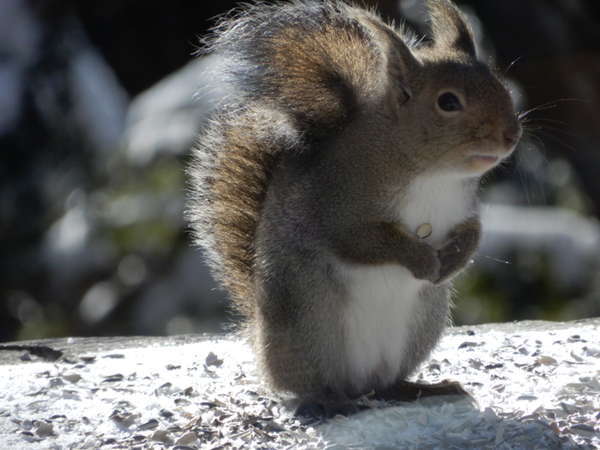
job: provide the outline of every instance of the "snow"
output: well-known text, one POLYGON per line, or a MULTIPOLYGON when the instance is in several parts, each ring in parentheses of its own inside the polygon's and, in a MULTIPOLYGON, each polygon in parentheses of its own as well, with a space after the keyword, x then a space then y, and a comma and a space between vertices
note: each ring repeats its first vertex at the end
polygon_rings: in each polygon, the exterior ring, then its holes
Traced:
POLYGON ((371 408, 347 418, 339 416, 328 421, 312 423, 295 418, 292 413, 293 402, 279 399, 266 391, 259 382, 249 347, 235 339, 186 336, 163 338, 89 338, 12 344, 8 349, 0 347, 0 439, 6 448, 20 449, 41 448, 170 448, 177 444, 193 448, 289 448, 477 448, 522 449, 597 448, 600 444, 600 319, 566 323, 531 322, 514 324, 495 324, 451 329, 415 378, 432 382, 448 379, 460 381, 474 399, 446 397, 393 405, 364 398, 361 402, 371 408), (51 352, 41 344, 63 353, 51 352))

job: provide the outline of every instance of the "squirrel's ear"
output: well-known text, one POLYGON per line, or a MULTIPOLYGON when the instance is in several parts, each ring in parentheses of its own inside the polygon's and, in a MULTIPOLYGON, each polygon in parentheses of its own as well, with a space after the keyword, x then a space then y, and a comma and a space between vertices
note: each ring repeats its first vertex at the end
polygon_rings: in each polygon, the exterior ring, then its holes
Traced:
POLYGON ((401 103, 408 101, 412 96, 411 81, 416 77, 421 65, 409 46, 397 33, 390 28, 381 24, 373 23, 375 30, 383 39, 382 40, 387 43, 386 47, 387 63, 387 73, 390 79, 397 83, 403 92, 404 96, 401 103))
POLYGON ((388 73, 403 91, 404 97, 399 103, 402 104, 409 100, 413 96, 412 83, 417 74, 421 65, 405 42, 397 37, 391 41, 390 53, 388 63, 388 73))
POLYGON ((460 51, 474 58, 476 57, 476 50, 472 31, 464 16, 455 4, 449 0, 428 0, 427 4, 430 16, 434 47, 460 51))

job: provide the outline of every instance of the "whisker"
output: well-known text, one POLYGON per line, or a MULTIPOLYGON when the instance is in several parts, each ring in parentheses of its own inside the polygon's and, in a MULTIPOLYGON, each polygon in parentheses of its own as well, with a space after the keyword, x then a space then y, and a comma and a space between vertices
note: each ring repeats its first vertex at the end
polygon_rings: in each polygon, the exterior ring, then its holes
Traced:
POLYGON ((561 98, 559 99, 553 100, 531 108, 525 111, 519 112, 517 115, 518 120, 522 120, 528 115, 533 112, 546 110, 556 108, 560 102, 574 102, 589 103, 589 101, 584 99, 576 98, 561 98))
POLYGON ((483 257, 491 260, 495 262, 496 262, 509 265, 513 263, 512 262, 507 260, 504 260, 497 258, 492 257, 487 255, 483 255, 483 257))
POLYGON ((513 66, 522 59, 522 56, 519 56, 513 60, 507 67, 504 72, 504 75, 506 75, 513 66))
POLYGON ((567 126, 568 125, 567 122, 554 119, 544 118, 536 118, 534 119, 529 119, 527 120, 534 121, 541 121, 545 122, 552 123, 559 125, 567 126))
POLYGON ((557 103, 564 102, 573 102, 588 103, 592 103, 588 100, 586 100, 581 98, 569 97, 564 97, 566 98, 561 98, 549 101, 540 105, 539 106, 554 105, 557 103))
POLYGON ((553 124, 558 121, 555 121, 539 119, 535 119, 533 120, 526 120, 522 122, 523 127, 524 129, 536 131, 541 130, 547 130, 552 131, 563 134, 568 136, 577 138, 579 135, 573 132, 569 131, 565 129, 566 125, 565 123, 559 123, 560 127, 553 124), (548 122, 552 124, 551 125, 544 123, 537 123, 539 122, 548 122))
POLYGON ((541 147, 545 152, 546 150, 546 145, 544 141, 538 136, 530 130, 525 130, 526 134, 526 137, 529 138, 535 139, 535 142, 536 140, 538 146, 541 147))
POLYGON ((553 140, 563 146, 567 149, 574 152, 577 152, 577 148, 567 143, 563 140, 555 136, 550 133, 546 132, 545 133, 543 129, 541 129, 537 131, 541 133, 544 135, 544 136, 553 140))
POLYGON ((547 110, 552 109, 558 106, 557 104, 543 104, 545 105, 540 105, 532 108, 523 112, 519 112, 517 115, 518 120, 522 120, 526 118, 530 113, 534 112, 547 110))
POLYGON ((547 132, 551 131, 557 133, 559 133, 565 136, 573 138, 578 138, 579 136, 577 133, 570 131, 564 129, 559 127, 543 124, 535 126, 533 123, 534 127, 531 127, 531 125, 526 126, 536 131, 547 131, 547 132))

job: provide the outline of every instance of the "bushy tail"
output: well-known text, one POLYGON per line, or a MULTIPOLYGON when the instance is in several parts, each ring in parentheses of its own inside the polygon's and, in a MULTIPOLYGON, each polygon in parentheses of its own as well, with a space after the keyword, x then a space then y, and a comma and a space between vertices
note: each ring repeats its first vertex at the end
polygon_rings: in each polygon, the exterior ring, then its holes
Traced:
POLYGON ((368 13, 337 2, 320 2, 312 0, 275 5, 254 5, 221 22, 207 44, 207 50, 225 59, 227 68, 224 79, 232 89, 235 104, 223 107, 199 139, 190 169, 191 191, 188 213, 197 241, 205 250, 216 278, 228 291, 240 311, 251 317, 254 303, 254 284, 253 277, 255 235, 271 173, 276 169, 279 155, 288 151, 302 152, 317 151, 317 142, 344 127, 364 99, 377 89, 378 78, 374 76, 383 56, 365 22, 378 20, 368 13))

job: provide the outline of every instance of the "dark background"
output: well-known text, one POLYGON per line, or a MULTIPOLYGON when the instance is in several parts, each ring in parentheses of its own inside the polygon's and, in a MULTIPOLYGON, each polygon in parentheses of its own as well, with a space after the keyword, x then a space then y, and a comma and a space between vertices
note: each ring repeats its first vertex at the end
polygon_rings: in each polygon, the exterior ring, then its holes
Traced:
MULTIPOLYGON (((237 2, 112 0, 101 2, 42 0, 2 0, 0 8, 0 341, 67 335, 157 334, 223 330, 227 313, 223 295, 214 288, 198 250, 192 249, 182 216, 185 193, 184 167, 192 139, 210 110, 210 102, 191 98, 205 80, 204 64, 191 56, 216 16, 230 9, 237 2)), ((472 20, 485 59, 491 59, 512 83, 519 110, 536 109, 528 115, 526 136, 514 158, 485 181, 485 200, 506 207, 492 220, 474 267, 458 283, 455 317, 457 324, 524 319, 562 320, 600 315, 600 4, 594 0, 498 0, 458 2, 472 20)), ((426 30, 419 1, 372 1, 389 19, 405 19, 420 31, 426 30)))

